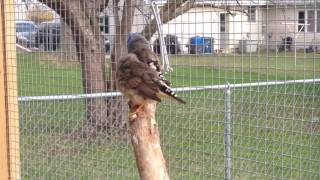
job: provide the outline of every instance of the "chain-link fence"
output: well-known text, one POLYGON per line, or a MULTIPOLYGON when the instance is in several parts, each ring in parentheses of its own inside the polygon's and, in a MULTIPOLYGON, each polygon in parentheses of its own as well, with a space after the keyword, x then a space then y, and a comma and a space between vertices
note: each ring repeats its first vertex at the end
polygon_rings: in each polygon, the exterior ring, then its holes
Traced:
POLYGON ((160 41, 164 41, 173 71, 165 74, 166 78, 171 81, 178 95, 187 101, 186 106, 165 99, 157 109, 157 120, 161 136, 161 143, 171 179, 320 179, 320 48, 320 1, 254 0, 220 0, 212 1, 166 0, 162 1, 142 0, 125 1, 121 0, 98 0, 94 1, 76 0, 15 0, 15 12, 7 12, 15 15, 20 129, 21 179, 138 179, 138 173, 128 135, 127 115, 128 111, 126 102, 116 88, 114 81, 117 58, 126 53, 127 39, 131 33, 141 33, 149 40, 154 52, 159 54, 159 60, 164 55, 160 41), (160 38, 155 14, 160 15, 163 40, 160 38), (152 12, 153 6, 160 9, 152 12))

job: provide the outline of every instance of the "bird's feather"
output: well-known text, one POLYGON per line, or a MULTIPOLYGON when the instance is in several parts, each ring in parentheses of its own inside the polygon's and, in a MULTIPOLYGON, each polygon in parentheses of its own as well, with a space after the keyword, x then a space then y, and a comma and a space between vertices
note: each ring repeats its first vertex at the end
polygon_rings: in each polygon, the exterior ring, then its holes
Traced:
POLYGON ((137 34, 132 37, 128 43, 128 54, 120 58, 118 62, 116 75, 117 85, 120 91, 130 99, 131 103, 136 104, 141 104, 144 99, 151 99, 156 101, 161 102, 160 98, 164 96, 172 98, 176 100, 181 103, 186 103, 185 101, 177 97, 173 91, 170 86, 170 82, 164 78, 163 74, 162 74, 157 55, 153 53, 147 40, 142 36, 137 34))
MULTIPOLYGON (((140 99, 133 97, 134 95, 142 97, 145 99, 152 99, 156 101, 161 102, 161 96, 166 96, 171 97, 182 103, 186 103, 181 99, 176 97, 174 93, 166 82, 162 80, 159 76, 157 71, 151 68, 146 64, 140 61, 136 55, 130 52, 128 55, 122 57, 119 61, 116 75, 117 79, 117 83, 120 90, 130 99, 140 99)), ((138 104, 140 102, 133 102, 134 104, 138 104)))
POLYGON ((140 62, 135 54, 130 53, 126 56, 120 58, 118 65, 117 78, 119 89, 126 94, 126 90, 134 90, 137 94, 138 95, 147 98, 152 99, 156 101, 161 102, 161 100, 157 95, 157 94, 160 90, 156 82, 159 78, 156 71, 150 69, 148 65, 144 63, 140 62))

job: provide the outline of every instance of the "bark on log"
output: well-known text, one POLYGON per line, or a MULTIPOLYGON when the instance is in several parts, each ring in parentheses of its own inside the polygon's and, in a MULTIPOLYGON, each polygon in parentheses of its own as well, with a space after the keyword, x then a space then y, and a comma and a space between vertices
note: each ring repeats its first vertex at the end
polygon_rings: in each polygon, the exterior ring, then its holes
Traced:
MULTIPOLYGON (((161 149, 159 133, 155 118, 156 105, 156 101, 147 101, 144 105, 139 111, 131 115, 129 120, 130 122, 130 129, 131 141, 133 146, 136 162, 140 177, 140 179, 145 180, 169 180, 169 177, 164 157, 161 149)), ((130 111, 131 113, 137 110, 131 107, 130 111)))

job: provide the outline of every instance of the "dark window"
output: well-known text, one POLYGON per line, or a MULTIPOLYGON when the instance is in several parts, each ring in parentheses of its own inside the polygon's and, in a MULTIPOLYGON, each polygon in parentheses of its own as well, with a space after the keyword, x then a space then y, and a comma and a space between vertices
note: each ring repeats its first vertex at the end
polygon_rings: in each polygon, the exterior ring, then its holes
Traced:
POLYGON ((252 6, 248 7, 248 22, 256 22, 256 7, 252 6))
POLYGON ((225 32, 226 30, 226 14, 220 14, 220 32, 225 32))
POLYGON ((304 23, 305 25, 305 12, 303 11, 299 11, 298 16, 298 32, 301 31, 299 32, 304 32, 305 30, 304 23))
POLYGON ((109 17, 107 16, 104 16, 100 17, 100 23, 99 21, 100 27, 101 32, 103 32, 107 34, 108 32, 109 34, 109 17))
POLYGON ((310 32, 315 32, 315 11, 308 11, 307 16, 307 25, 308 23, 307 27, 307 31, 310 32))
POLYGON ((320 32, 320 11, 317 11, 317 23, 316 21, 317 25, 317 32, 320 32))

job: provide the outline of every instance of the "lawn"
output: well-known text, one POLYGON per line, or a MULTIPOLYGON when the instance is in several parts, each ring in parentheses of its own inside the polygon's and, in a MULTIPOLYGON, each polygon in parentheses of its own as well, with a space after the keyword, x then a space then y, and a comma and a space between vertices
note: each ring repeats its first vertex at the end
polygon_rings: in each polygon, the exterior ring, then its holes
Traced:
MULTIPOLYGON (((284 85, 244 88, 232 90, 232 149, 233 175, 235 179, 320 179, 320 157, 320 84, 284 85)), ((113 138, 103 134, 94 139, 82 139, 74 140, 62 137, 81 125, 85 116, 83 99, 70 101, 32 102, 20 102, 20 119, 22 174, 24 179, 137 179, 138 177, 130 142, 113 138)), ((166 101, 159 106, 157 114, 163 149, 168 165, 169 172, 172 179, 223 179, 224 173, 224 95, 222 90, 206 90, 208 91, 186 92, 178 94, 188 101, 187 105, 180 105, 170 101, 166 101)), ((319 55, 299 54, 296 67, 294 61, 293 54, 272 54, 268 56, 261 54, 249 55, 193 56, 170 56, 175 71, 166 75, 176 87, 233 83, 257 82, 264 81, 320 78, 320 62, 319 55)), ((40 54, 18 54, 18 70, 19 96, 69 94, 82 93, 80 66, 76 63, 58 62, 40 54)))

